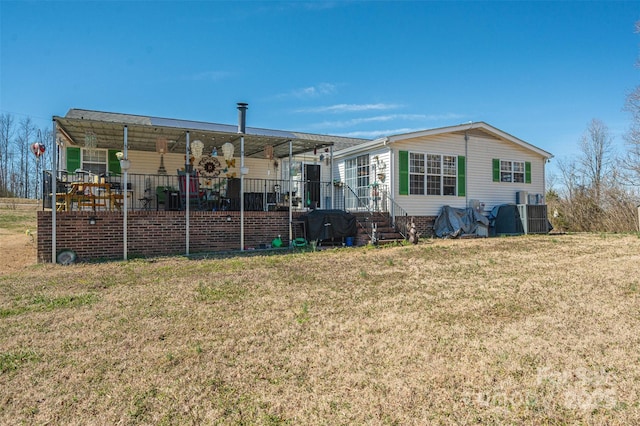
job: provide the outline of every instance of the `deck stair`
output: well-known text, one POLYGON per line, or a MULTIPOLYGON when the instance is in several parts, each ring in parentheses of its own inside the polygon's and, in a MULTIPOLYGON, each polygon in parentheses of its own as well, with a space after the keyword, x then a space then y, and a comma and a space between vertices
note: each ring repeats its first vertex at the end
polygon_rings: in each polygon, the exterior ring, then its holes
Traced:
POLYGON ((389 213, 385 212, 352 212, 356 217, 358 232, 355 240, 355 244, 360 246, 370 244, 375 235, 373 231, 375 228, 375 234, 376 244, 381 245, 385 244, 400 243, 406 239, 400 233, 396 231, 391 223, 389 213))

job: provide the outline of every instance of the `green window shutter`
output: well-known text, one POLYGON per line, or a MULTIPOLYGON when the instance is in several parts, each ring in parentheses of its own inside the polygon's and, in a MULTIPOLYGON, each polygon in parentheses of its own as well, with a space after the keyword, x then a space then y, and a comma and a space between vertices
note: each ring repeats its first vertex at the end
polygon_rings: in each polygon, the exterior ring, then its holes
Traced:
POLYGON ((531 162, 525 162, 525 183, 531 184, 531 162))
POLYGON ((66 168, 69 173, 74 173, 76 169, 81 169, 81 152, 80 148, 76 147, 67 147, 66 154, 67 155, 66 162, 66 168))
POLYGON ((500 182, 500 160, 498 159, 494 159, 492 160, 493 168, 493 182, 500 182))
POLYGON ((408 151, 399 151, 399 195, 409 195, 409 155, 408 151))
POLYGON ((465 156, 458 156, 458 196, 466 196, 466 160, 465 156))
POLYGON ((116 156, 116 153, 120 151, 117 150, 109 150, 108 153, 108 172, 112 175, 119 175, 121 172, 120 163, 116 156))

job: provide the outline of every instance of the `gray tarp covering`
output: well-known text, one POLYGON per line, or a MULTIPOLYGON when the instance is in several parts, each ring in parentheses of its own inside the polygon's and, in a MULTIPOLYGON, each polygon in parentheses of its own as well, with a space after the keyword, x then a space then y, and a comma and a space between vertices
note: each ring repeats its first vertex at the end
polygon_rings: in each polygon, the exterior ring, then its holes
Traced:
POLYGON ((435 235, 441 238, 455 238, 463 234, 472 234, 476 232, 479 223, 488 227, 489 223, 489 219, 472 208, 461 209, 448 206, 443 206, 440 213, 435 222, 434 227, 435 235))

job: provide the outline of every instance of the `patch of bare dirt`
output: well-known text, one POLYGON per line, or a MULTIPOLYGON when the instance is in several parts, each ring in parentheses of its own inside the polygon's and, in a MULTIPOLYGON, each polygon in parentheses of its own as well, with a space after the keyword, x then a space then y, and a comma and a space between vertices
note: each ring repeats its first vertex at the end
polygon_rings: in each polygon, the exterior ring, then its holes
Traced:
POLYGON ((2 259, 0 262, 0 275, 15 272, 36 264, 37 257, 35 235, 31 236, 26 233, 20 234, 11 233, 5 230, 0 230, 0 255, 2 259))
POLYGON ((16 217, 16 219, 9 221, 1 221, 6 226, 0 226, 0 276, 25 269, 37 263, 36 212, 40 205, 36 200, 0 198, 0 220, 7 216, 16 217))

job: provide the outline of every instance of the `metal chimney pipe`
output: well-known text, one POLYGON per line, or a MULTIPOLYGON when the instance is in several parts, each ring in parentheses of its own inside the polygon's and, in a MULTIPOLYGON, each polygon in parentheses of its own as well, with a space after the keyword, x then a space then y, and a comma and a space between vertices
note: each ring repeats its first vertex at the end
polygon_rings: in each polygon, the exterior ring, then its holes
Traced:
POLYGON ((239 102, 237 103, 238 113, 238 133, 243 134, 247 133, 246 132, 246 111, 248 108, 248 103, 239 102))

